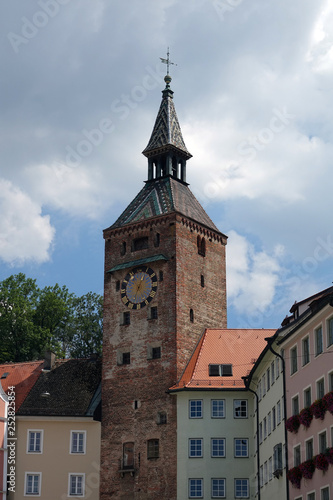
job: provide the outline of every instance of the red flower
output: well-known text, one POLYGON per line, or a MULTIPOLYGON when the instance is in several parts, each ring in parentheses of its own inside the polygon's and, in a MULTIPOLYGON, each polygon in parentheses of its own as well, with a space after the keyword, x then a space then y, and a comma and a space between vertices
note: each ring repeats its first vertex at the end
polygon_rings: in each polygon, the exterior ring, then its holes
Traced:
POLYGON ((327 471, 329 464, 327 457, 322 453, 319 454, 314 457, 314 459, 315 467, 320 470, 327 471))
POLYGON ((299 467, 294 467, 288 471, 287 476, 288 480, 291 482, 294 487, 299 489, 302 477, 302 473, 299 467))
POLYGON ((302 463, 299 467, 303 477, 306 479, 311 479, 315 470, 315 464, 313 458, 302 463))
POLYGON ((302 409, 299 415, 299 419, 301 424, 305 426, 304 427, 308 428, 310 425, 313 418, 313 415, 310 408, 306 408, 302 409))
POLYGON ((326 454, 327 459, 330 464, 333 464, 333 447, 332 447, 328 449, 327 449, 325 454, 326 454))
POLYGON ((333 414, 333 392, 328 392, 322 399, 323 403, 328 411, 333 414))
POLYGON ((322 399, 318 399, 320 400, 317 400, 312 404, 310 408, 313 415, 316 419, 320 419, 323 420, 325 416, 326 410, 327 409, 322 399))
POLYGON ((292 432, 297 433, 300 426, 300 420, 298 415, 292 415, 286 422, 286 427, 289 432, 292 432))

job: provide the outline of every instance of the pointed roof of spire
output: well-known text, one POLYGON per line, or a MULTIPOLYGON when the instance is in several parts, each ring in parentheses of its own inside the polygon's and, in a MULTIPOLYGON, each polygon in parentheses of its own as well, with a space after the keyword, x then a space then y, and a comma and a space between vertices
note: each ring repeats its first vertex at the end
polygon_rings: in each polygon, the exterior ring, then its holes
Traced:
POLYGON ((153 156, 166 149, 172 149, 174 148, 182 152, 187 159, 191 158, 192 156, 187 149, 183 139, 173 100, 173 92, 170 88, 171 77, 168 74, 164 79, 166 83, 166 88, 162 91, 163 97, 151 136, 147 146, 142 153, 147 157, 153 156))

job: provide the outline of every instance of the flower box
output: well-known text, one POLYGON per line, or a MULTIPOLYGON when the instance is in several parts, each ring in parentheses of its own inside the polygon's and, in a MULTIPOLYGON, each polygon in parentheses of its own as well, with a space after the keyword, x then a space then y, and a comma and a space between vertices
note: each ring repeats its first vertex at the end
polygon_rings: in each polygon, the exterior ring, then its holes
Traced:
POLYGON ((313 415, 316 419, 320 419, 322 420, 324 419, 327 407, 326 406, 322 399, 318 399, 320 400, 317 400, 312 404, 310 408, 313 415))
POLYGON ((314 458, 315 467, 320 470, 325 471, 327 471, 329 464, 329 462, 325 454, 323 453, 317 454, 314 458))
POLYGON ((287 476, 288 479, 294 487, 299 489, 302 477, 302 473, 299 467, 294 467, 288 471, 287 476))
POLYGON ((311 479, 315 470, 315 464, 313 458, 302 463, 299 467, 302 474, 303 478, 307 479, 311 479))
POLYGON ((308 428, 312 422, 313 416, 311 409, 308 407, 303 409, 302 409, 299 415, 299 419, 301 424, 305 427, 308 428))
POLYGON ((333 414, 333 392, 328 392, 322 399, 324 405, 328 411, 332 414, 333 414))
POLYGON ((292 432, 297 433, 300 426, 300 422, 299 415, 292 415, 286 422, 286 427, 289 432, 292 432))

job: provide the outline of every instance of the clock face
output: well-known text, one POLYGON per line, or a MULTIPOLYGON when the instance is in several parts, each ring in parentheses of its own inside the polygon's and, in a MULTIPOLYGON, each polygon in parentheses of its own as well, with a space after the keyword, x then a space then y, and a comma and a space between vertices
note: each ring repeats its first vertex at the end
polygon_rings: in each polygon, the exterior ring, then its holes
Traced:
POLYGON ((132 269, 125 277, 121 285, 121 298, 124 305, 131 309, 140 309, 150 303, 156 295, 157 287, 157 277, 154 271, 148 267, 144 266, 132 269))

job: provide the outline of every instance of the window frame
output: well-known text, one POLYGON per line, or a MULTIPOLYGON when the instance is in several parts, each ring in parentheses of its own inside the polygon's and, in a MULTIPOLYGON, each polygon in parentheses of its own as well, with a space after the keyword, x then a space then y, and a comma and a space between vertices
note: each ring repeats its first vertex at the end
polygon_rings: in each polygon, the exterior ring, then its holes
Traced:
MULTIPOLYGON (((76 497, 80 498, 85 496, 85 473, 73 472, 72 472, 68 474, 68 497, 76 497), (82 493, 72 493, 72 478, 78 478, 80 477, 82 481, 81 485, 82 491, 82 493)), ((77 484, 75 486, 77 489, 77 484)))
POLYGON ((328 348, 333 345, 333 317, 331 317, 327 319, 326 324, 327 336, 326 334, 327 348, 328 348), (332 329, 331 327, 332 325, 332 329))
POLYGON ((224 438, 211 438, 211 458, 225 458, 226 456, 226 439, 224 438), (223 450, 221 454, 214 454, 214 441, 218 441, 218 452, 220 449, 220 442, 223 443, 223 450))
POLYGON ((189 438, 188 441, 188 454, 189 458, 203 458, 203 438, 189 438), (197 445, 200 444, 200 446, 197 445))
MULTIPOLYGON (((211 418, 217 419, 222 418, 226 418, 226 410, 225 399, 211 399, 211 418), (222 403, 222 411, 223 415, 222 416, 218 415, 213 415, 214 411, 213 407, 215 402, 218 403, 216 402, 222 403)), ((218 412, 220 409, 221 408, 218 408, 218 412)))
POLYGON ((248 418, 248 400, 246 399, 234 399, 233 402, 233 417, 236 419, 243 419, 248 418), (236 403, 239 402, 239 410, 241 414, 243 411, 242 407, 244 402, 245 404, 245 411, 246 415, 236 415, 236 403))
POLYGON ((314 456, 314 441, 313 436, 305 440, 304 444, 305 452, 305 459, 308 460, 312 459, 314 456), (311 457, 309 452, 310 450, 311 447, 311 457))
POLYGON ((300 405, 299 398, 299 394, 295 394, 291 399, 291 407, 292 415, 298 415, 300 411, 300 405))
POLYGON ((204 485, 203 478, 189 478, 188 481, 188 498, 203 498, 204 490, 204 485), (194 485, 196 490, 197 490, 197 487, 200 483, 200 494, 196 495, 191 495, 191 482, 194 481, 197 483, 194 485))
POLYGON ((85 430, 75 430, 75 429, 70 431, 70 448, 69 453, 73 455, 85 455, 86 453, 86 437, 87 431, 85 430), (78 435, 82 434, 83 436, 83 451, 73 451, 73 444, 74 434, 78 434, 78 435))
POLYGON ((316 380, 316 393, 317 399, 321 399, 325 394, 325 377, 323 376, 316 380), (322 385, 322 389, 321 387, 322 385))
POLYGON ((237 458, 248 458, 249 456, 249 439, 247 438, 234 438, 234 457, 237 458), (246 454, 243 454, 243 448, 242 444, 244 443, 241 443, 240 454, 237 454, 237 441, 241 441, 241 442, 245 441, 246 443, 246 454))
POLYGON ((298 370, 298 361, 297 357, 298 355, 298 351, 297 344, 290 348, 290 375, 294 375, 298 370))
POLYGON ((189 418, 194 419, 199 419, 203 418, 203 400, 201 399, 190 399, 189 402, 189 418), (195 415, 192 415, 192 407, 192 403, 196 403, 195 412, 194 411, 195 415), (200 415, 198 415, 198 405, 200 402, 200 415))
POLYGON ((226 479, 224 478, 211 478, 211 498, 226 498, 226 479), (213 492, 213 481, 223 481, 223 486, 224 494, 220 495, 214 495, 213 492))
POLYGON ((312 403, 312 389, 311 385, 303 389, 303 407, 306 408, 310 407, 312 403), (308 397, 307 394, 309 394, 309 401, 307 401, 308 397), (310 403, 308 406, 307 403, 310 402, 310 403))
MULTIPOLYGON (((249 479, 247 478, 234 478, 234 497, 238 499, 238 498, 242 499, 245 498, 249 498, 250 494, 249 487, 249 479), (240 480, 241 482, 245 481, 247 493, 245 497, 242 491, 241 495, 239 495, 237 493, 237 482, 239 482, 240 480)), ((241 483, 241 490, 243 490, 243 486, 241 483)))
POLYGON ((31 497, 39 497, 41 496, 42 476, 42 472, 32 472, 28 471, 30 472, 25 472, 24 491, 24 496, 31 497), (27 491, 28 483, 27 484, 28 476, 38 477, 38 493, 31 493, 27 491))
POLYGON ((157 459, 160 457, 160 443, 158 438, 147 439, 147 458, 148 460, 157 459))
POLYGON ((330 489, 329 485, 327 485, 325 486, 320 488, 320 500, 325 500, 324 495, 323 496, 324 491, 327 491, 328 493, 328 500, 330 497, 330 489))
POLYGON ((302 366, 305 366, 310 363, 310 339, 309 334, 302 339, 302 366), (305 346, 307 346, 306 348, 305 350, 305 346))
POLYGON ((315 351, 315 357, 316 357, 323 353, 324 348, 323 341, 323 330, 322 325, 320 325, 314 329, 314 333, 315 351), (318 342, 318 339, 320 339, 320 342, 318 342), (320 331, 320 336, 319 334, 320 331))
MULTIPOLYGON (((26 453, 29 454, 37 454, 39 455, 43 453, 43 444, 44 430, 42 429, 28 429, 27 432, 27 444, 26 453), (31 433, 40 433, 40 449, 41 450, 37 451, 35 449, 30 450, 30 437, 31 433)), ((36 443, 34 441, 34 448, 35 448, 36 443)))
POLYGON ((320 453, 324 453, 328 446, 327 434, 327 430, 325 428, 325 430, 318 432, 318 452, 320 453), (322 437, 324 437, 324 444, 322 441, 322 437))

